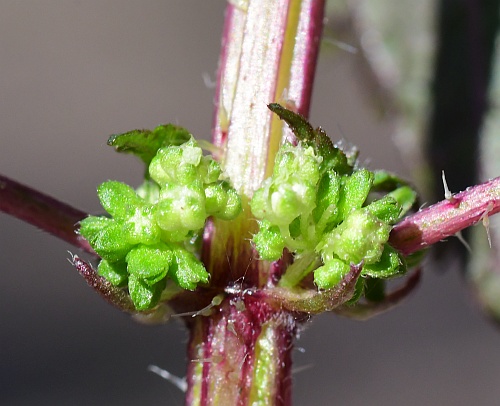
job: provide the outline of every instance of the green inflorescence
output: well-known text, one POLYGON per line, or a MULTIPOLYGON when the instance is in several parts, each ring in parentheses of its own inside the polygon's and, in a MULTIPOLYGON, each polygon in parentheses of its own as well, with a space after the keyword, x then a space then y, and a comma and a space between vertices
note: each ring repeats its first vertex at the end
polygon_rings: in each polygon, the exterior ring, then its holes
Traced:
MULTIPOLYGON (((311 271, 318 289, 330 289, 336 286, 350 270, 352 264, 362 264, 362 280, 358 280, 354 301, 363 294, 370 300, 379 300, 383 295, 383 280, 402 274, 406 269, 406 259, 388 244, 391 227, 415 204, 416 194, 404 181, 389 173, 380 171, 373 172, 356 166, 356 151, 346 152, 335 146, 321 129, 314 129, 303 117, 273 103, 269 108, 287 122, 297 137, 298 144, 285 143, 278 151, 272 176, 264 181, 250 201, 251 212, 259 221, 259 230, 252 238, 261 259, 273 261, 281 257, 285 249, 293 254, 294 260, 279 281, 281 287, 296 288, 311 271)), ((161 299, 169 280, 183 289, 194 290, 200 284, 208 284, 210 275, 195 254, 196 242, 209 215, 224 220, 234 220, 242 210, 240 196, 224 177, 219 163, 210 156, 205 156, 195 140, 185 129, 171 125, 164 125, 152 130, 137 130, 111 137, 107 142, 119 151, 136 154, 146 165, 145 182, 136 190, 118 181, 106 181, 98 187, 98 196, 109 217, 90 216, 81 222, 80 231, 101 258, 97 272, 116 286, 127 288, 137 310, 153 309, 161 299)))
POLYGON ((98 186, 98 196, 103 207, 111 217, 89 216, 80 223, 80 234, 88 240, 92 247, 101 257, 97 272, 116 286, 127 287, 137 310, 147 310, 156 306, 169 279, 184 289, 193 290, 200 284, 208 283, 209 275, 202 263, 194 254, 191 245, 204 226, 206 220, 210 215, 225 220, 234 219, 241 211, 241 202, 238 194, 223 177, 220 165, 210 156, 204 156, 200 147, 186 130, 172 125, 160 126, 153 131, 139 130, 111 137, 108 143, 118 150, 136 154, 146 163, 148 170, 145 183, 136 190, 120 182, 108 181, 98 186))
POLYGON ((297 147, 285 142, 277 154, 273 173, 254 194, 251 204, 252 213, 259 219, 260 228, 253 240, 261 258, 267 260, 276 260, 280 258, 285 248, 294 254, 295 259, 280 281, 281 286, 294 286, 313 270, 315 284, 321 289, 331 289, 349 272, 351 264, 363 264, 362 276, 366 278, 389 278, 406 272, 405 259, 387 243, 392 225, 411 208, 416 198, 415 192, 401 180, 385 172, 374 172, 356 167, 356 153, 347 154, 335 146, 321 129, 313 129, 304 118, 274 103, 270 108, 290 125, 299 141, 297 147))

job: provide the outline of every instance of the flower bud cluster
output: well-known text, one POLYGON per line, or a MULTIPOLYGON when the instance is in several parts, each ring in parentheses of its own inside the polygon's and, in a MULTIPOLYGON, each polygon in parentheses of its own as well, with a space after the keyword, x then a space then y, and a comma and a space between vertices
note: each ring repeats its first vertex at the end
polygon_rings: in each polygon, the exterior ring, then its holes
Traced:
POLYGON ((183 289, 194 290, 199 283, 207 283, 210 277, 203 265, 189 249, 188 244, 204 226, 207 217, 212 216, 226 220, 234 219, 241 212, 241 203, 238 193, 222 177, 220 165, 211 157, 205 155, 192 137, 179 145, 166 145, 159 148, 149 164, 149 179, 136 191, 126 184, 114 181, 105 182, 98 187, 98 195, 102 205, 112 218, 91 216, 81 221, 80 232, 102 258, 97 271, 115 286, 127 286, 137 310, 146 310, 156 306, 169 278, 183 289))
POLYGON ((308 256, 316 263, 322 264, 314 270, 314 280, 319 289, 331 289, 349 272, 350 264, 364 263, 362 275, 377 278, 389 278, 405 271, 404 259, 387 243, 392 224, 398 220, 403 213, 402 202, 397 200, 398 194, 389 194, 373 201, 370 195, 374 186, 375 174, 365 169, 357 169, 352 165, 346 166, 347 159, 340 159, 342 151, 338 150, 332 155, 341 165, 328 161, 328 156, 323 156, 311 147, 299 142, 296 147, 286 143, 277 154, 273 173, 255 193, 251 203, 252 214, 259 219, 260 228, 253 240, 261 258, 267 260, 277 260, 285 248, 294 254, 296 260, 308 256))

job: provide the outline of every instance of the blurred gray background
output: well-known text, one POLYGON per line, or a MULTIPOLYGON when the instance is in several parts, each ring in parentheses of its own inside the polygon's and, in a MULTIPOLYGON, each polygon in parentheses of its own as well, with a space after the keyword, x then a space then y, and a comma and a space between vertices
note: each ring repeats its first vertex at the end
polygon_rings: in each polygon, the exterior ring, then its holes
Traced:
MULTIPOLYGON (((183 125, 198 137, 210 137, 213 91, 202 78, 215 79, 225 0, 196 1, 68 0, 20 1, 1 0, 0 5, 0 173, 37 188, 90 213, 101 212, 95 192, 97 184, 110 178, 138 185, 143 166, 131 156, 121 156, 104 144, 109 134, 171 122, 183 125)), ((21 222, 0 213, 0 405, 182 405, 184 396, 175 387, 146 370, 153 363, 180 376, 184 375, 186 334, 178 321, 162 327, 148 327, 137 324, 102 301, 85 283, 67 261, 72 247, 21 222)), ((301 335, 296 345, 305 351, 295 351, 294 399, 296 405, 402 405, 494 405, 500 402, 500 332, 480 315, 461 279, 460 271, 447 261, 434 265, 428 260, 421 288, 400 308, 367 322, 356 322, 329 315, 318 316, 301 335)), ((320 58, 311 116, 312 123, 323 126, 335 139, 343 138, 361 148, 361 160, 370 167, 397 170, 411 178, 394 145, 389 124, 371 114, 352 68, 355 53, 333 58, 327 51, 320 58)))

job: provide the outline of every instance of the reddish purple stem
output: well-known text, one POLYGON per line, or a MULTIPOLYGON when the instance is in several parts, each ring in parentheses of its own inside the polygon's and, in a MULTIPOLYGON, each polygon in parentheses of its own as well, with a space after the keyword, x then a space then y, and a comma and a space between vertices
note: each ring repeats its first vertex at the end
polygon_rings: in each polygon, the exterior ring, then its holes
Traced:
POLYGON ((21 184, 4 176, 0 175, 0 211, 4 212, 39 228, 89 253, 96 255, 85 239, 76 233, 77 223, 89 215, 88 214, 27 186, 21 184))
POLYGON ((468 189, 405 218, 393 228, 390 238, 390 244, 405 255, 414 253, 457 233, 462 230, 477 223, 481 220, 485 220, 485 226, 488 217, 500 211, 500 177, 482 184, 467 188, 468 189))
POLYGON ((72 259, 72 263, 80 274, 86 281, 88 285, 92 288, 103 298, 109 303, 123 311, 133 314, 138 313, 129 295, 123 290, 114 286, 102 276, 98 275, 92 266, 75 255, 72 259))

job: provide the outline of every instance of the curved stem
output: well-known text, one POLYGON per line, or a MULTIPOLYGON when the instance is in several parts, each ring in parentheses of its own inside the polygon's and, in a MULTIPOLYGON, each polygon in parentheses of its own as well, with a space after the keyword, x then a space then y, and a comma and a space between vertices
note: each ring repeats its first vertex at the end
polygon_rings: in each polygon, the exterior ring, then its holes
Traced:
POLYGON ((86 240, 75 232, 77 228, 77 223, 87 216, 88 214, 29 187, 21 184, 4 176, 0 175, 0 211, 4 212, 17 218, 33 225, 63 240, 84 251, 96 255, 86 240))

